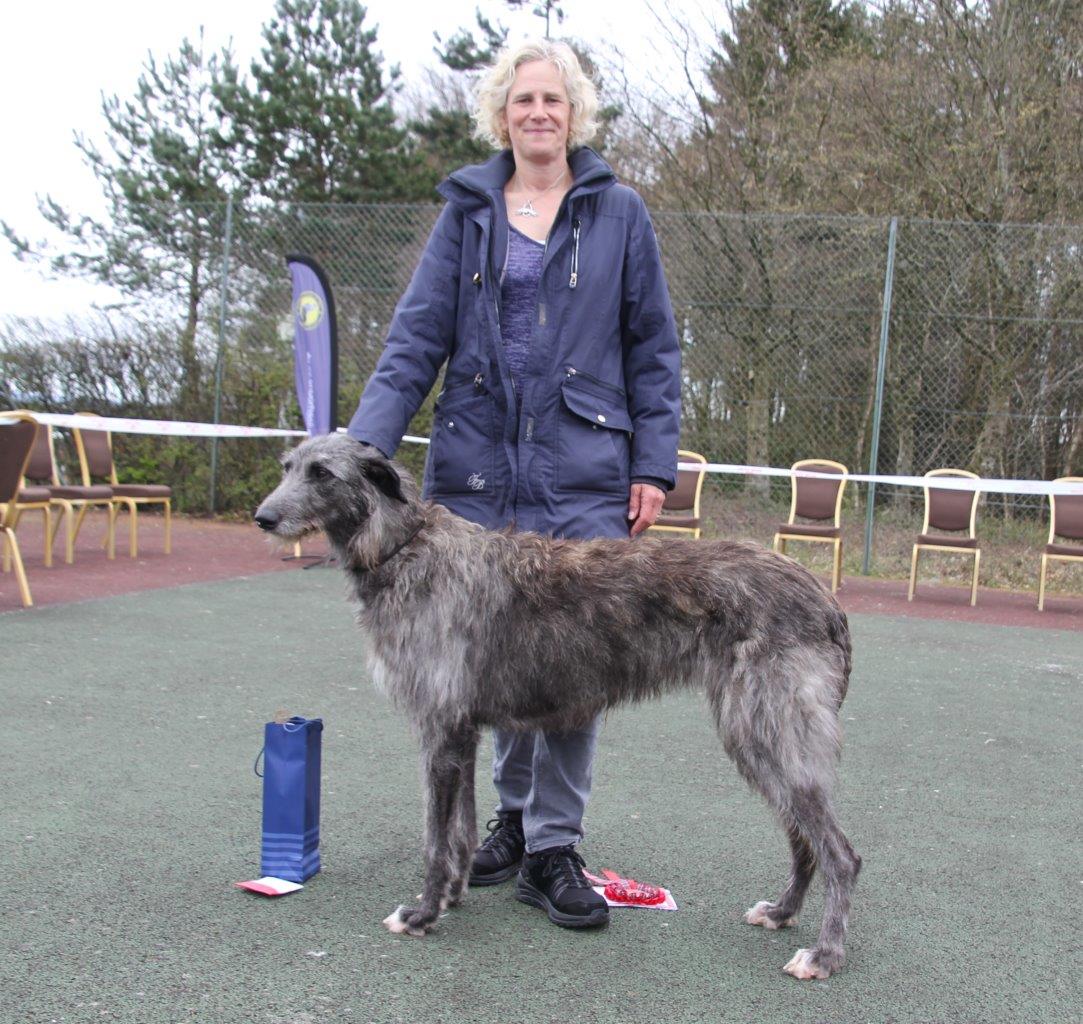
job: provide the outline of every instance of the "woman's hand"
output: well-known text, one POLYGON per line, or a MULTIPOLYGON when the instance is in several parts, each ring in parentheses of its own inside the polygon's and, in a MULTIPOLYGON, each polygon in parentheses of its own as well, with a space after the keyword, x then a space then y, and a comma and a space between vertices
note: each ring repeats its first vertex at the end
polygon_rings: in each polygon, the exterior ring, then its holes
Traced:
POLYGON ((647 483, 632 483, 628 511, 628 518, 631 522, 630 536, 634 537, 641 533, 654 523, 660 512, 665 499, 665 492, 659 488, 647 483))

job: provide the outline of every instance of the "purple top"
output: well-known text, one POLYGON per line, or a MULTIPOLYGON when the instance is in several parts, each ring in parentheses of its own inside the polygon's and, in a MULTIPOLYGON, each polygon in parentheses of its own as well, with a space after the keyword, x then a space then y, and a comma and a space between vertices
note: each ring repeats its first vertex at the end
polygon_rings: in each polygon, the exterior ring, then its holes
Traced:
POLYGON ((531 238, 512 226, 509 235, 508 253, 501 284, 501 335, 516 397, 522 400, 522 381, 526 368, 536 313, 538 288, 541 275, 545 243, 531 238))

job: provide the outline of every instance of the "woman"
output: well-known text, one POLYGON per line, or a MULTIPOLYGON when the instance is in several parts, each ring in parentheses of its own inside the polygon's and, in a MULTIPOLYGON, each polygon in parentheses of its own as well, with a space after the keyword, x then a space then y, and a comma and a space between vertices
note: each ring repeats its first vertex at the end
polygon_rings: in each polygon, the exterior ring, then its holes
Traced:
MULTIPOLYGON (((655 237, 643 202, 634 191, 617 183, 610 167, 585 145, 596 131, 597 93, 568 46, 540 40, 504 50, 478 86, 477 134, 504 148, 485 164, 459 169, 438 188, 447 201, 390 327, 387 345, 348 429, 350 435, 391 455, 446 361, 444 388, 438 398, 423 487, 425 496, 488 528, 509 527, 574 538, 637 536, 653 522, 676 478, 680 393, 678 340, 655 237)), ((605 902, 586 883, 578 853, 598 726, 570 733, 503 733, 494 735, 494 779, 500 801, 488 837, 474 857, 471 885, 496 885, 518 872, 517 898, 544 909, 553 922, 570 927, 598 926, 609 918, 605 902)))

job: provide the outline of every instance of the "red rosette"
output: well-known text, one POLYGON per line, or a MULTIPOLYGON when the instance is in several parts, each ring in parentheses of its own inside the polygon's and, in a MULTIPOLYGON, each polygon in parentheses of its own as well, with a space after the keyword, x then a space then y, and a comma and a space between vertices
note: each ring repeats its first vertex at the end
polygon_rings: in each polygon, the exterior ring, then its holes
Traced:
POLYGON ((664 902, 666 897, 664 891, 657 887, 637 882, 633 879, 621 879, 608 882, 604 889, 604 894, 606 898, 614 902, 637 905, 652 906, 664 902))

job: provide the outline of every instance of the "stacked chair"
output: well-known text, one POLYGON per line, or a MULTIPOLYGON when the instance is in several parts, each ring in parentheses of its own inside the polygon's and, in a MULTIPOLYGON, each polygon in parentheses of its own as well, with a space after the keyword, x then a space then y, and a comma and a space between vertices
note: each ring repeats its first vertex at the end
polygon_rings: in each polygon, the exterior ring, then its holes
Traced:
MULTIPOLYGON (((65 563, 74 563, 74 546, 88 509, 96 505, 104 506, 108 513, 108 527, 106 539, 107 555, 110 560, 115 556, 115 506, 113 488, 107 485, 63 485, 60 481, 56 463, 51 430, 47 425, 37 424, 36 436, 29 460, 24 471, 25 478, 47 491, 49 502, 60 507, 65 525, 66 548, 65 563)), ((57 518, 50 533, 46 535, 46 550, 49 556, 61 521, 57 518)), ((16 415, 32 418, 30 414, 20 413, 16 415)))
MULTIPOLYGON (((112 456, 111 436, 107 431, 75 428, 73 432, 79 457, 82 479, 84 487, 91 487, 96 477, 110 487, 114 504, 126 507, 129 513, 129 554, 131 558, 137 557, 137 511, 139 506, 159 504, 164 508, 164 552, 169 555, 171 548, 171 488, 165 485, 143 484, 120 484, 112 456)), ((94 413, 80 413, 76 415, 94 416, 94 413)))

